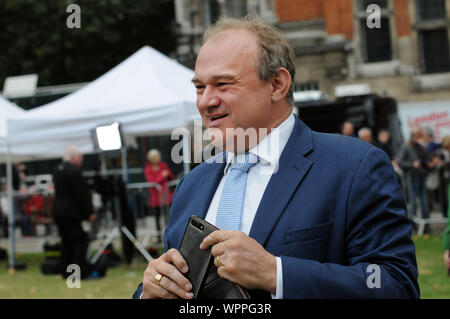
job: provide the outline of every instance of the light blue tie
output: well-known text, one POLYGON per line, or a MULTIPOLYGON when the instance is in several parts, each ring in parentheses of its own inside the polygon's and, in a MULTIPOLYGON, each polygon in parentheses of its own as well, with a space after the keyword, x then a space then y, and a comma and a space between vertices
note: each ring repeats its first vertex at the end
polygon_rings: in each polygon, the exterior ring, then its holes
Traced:
POLYGON ((243 161, 236 161, 236 157, 233 159, 224 185, 219 203, 216 219, 216 226, 223 230, 240 230, 241 217, 248 170, 254 165, 256 164, 259 159, 255 154, 250 153, 246 153, 243 161))

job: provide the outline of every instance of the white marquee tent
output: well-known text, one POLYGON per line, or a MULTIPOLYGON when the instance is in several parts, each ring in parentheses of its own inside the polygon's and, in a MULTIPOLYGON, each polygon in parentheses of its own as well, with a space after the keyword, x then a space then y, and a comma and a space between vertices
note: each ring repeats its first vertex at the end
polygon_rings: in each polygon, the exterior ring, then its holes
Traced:
MULTIPOLYGON (((7 119, 11 116, 17 116, 25 114, 24 110, 0 96, 0 160, 8 160, 7 175, 8 173, 8 199, 10 216, 10 220, 13 220, 14 216, 13 212, 12 197, 11 187, 12 181, 11 160, 10 156, 7 156, 7 119)), ((14 238, 10 242, 10 251, 14 252, 14 238)), ((14 262, 11 257, 9 263, 12 264, 14 262)), ((11 256, 14 256, 12 252, 11 256)))
MULTIPOLYGON (((195 120, 200 118, 195 105, 195 91, 191 81, 193 74, 191 70, 153 49, 146 46, 94 81, 70 95, 48 104, 7 119, 6 136, 6 144, 0 145, 0 154, 7 155, 8 195, 11 213, 11 220, 14 220, 14 211, 12 203, 11 182, 12 170, 11 156, 18 158, 45 158, 60 157, 68 145, 78 146, 85 153, 95 152, 90 131, 100 125, 119 122, 126 139, 138 135, 153 135, 168 134, 175 128, 189 126, 195 120)), ((10 267, 14 267, 15 244, 13 235, 10 244, 10 267)), ((187 139, 183 140, 185 148, 190 149, 187 139)), ((188 151, 183 154, 187 158, 188 151)), ((185 166, 185 172, 189 169, 185 166)))
POLYGON ((12 116, 18 116, 24 114, 25 111, 21 108, 10 102, 1 96, 0 97, 0 139, 1 139, 5 140, 7 131, 6 128, 6 119, 12 116))
POLYGON ((45 158, 61 156, 67 145, 76 145, 85 153, 95 152, 91 138, 91 130, 99 125, 112 123, 116 121, 121 123, 122 131, 126 137, 141 135, 154 135, 167 134, 177 127, 185 127, 200 117, 195 105, 195 90, 191 82, 193 71, 151 48, 146 46, 100 77, 77 91, 56 101, 29 111, 22 116, 8 119, 8 132, 11 154, 16 155, 25 155, 45 158))
POLYGON ((21 116, 26 113, 24 110, 1 96, 0 97, 0 163, 6 161, 7 143, 7 118, 14 116, 16 117, 21 116))

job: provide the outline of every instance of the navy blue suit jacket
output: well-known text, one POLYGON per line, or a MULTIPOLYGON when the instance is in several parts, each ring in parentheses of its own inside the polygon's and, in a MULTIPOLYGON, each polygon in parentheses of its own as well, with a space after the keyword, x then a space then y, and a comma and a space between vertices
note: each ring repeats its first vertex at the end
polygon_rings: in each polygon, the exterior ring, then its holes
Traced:
MULTIPOLYGON (((249 236, 258 241, 268 251, 282 260, 283 298, 398 298, 419 297, 418 275, 414 245, 411 239, 411 228, 402 194, 388 156, 381 150, 355 138, 314 132, 296 117, 294 129, 280 158, 278 171, 271 177, 258 208, 249 236), (371 288, 366 284, 373 271, 369 264, 379 264, 380 276, 380 288, 371 288)), ((184 177, 178 186, 174 195, 169 223, 165 235, 165 249, 178 248, 189 217, 193 215, 205 217, 211 201, 223 174, 225 164, 204 162, 184 177)), ((140 285, 134 296, 139 296, 142 290, 140 285)))

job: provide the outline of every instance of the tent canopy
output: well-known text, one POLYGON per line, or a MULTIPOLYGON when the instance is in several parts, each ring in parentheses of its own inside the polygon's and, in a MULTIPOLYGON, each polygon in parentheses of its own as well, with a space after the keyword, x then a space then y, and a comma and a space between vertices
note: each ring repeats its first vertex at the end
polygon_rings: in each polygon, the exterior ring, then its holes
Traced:
POLYGON ((191 82, 194 72, 146 45, 121 63, 97 79, 75 92, 56 101, 29 111, 21 117, 9 118, 7 129, 12 155, 28 155, 38 157, 47 157, 60 156, 68 145, 78 146, 84 153, 94 152, 91 136, 91 130, 100 125, 121 122, 122 131, 126 137, 141 135, 157 135, 170 133, 174 128, 186 126, 200 118, 195 105, 196 97, 194 88, 191 82))
POLYGON ((6 121, 9 117, 14 116, 18 116, 22 114, 24 114, 25 111, 21 108, 14 104, 10 102, 1 96, 0 97, 0 140, 2 140, 6 138, 7 131, 6 126, 6 121))

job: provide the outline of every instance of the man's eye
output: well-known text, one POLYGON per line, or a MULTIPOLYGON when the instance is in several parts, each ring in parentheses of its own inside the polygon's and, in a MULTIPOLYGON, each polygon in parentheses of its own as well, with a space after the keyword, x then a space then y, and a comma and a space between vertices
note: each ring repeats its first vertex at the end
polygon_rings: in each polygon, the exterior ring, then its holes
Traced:
POLYGON ((202 90, 206 87, 203 85, 197 85, 195 86, 197 91, 202 90))
POLYGON ((218 82, 217 85, 218 87, 222 87, 227 85, 231 83, 225 82, 218 82))

